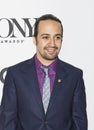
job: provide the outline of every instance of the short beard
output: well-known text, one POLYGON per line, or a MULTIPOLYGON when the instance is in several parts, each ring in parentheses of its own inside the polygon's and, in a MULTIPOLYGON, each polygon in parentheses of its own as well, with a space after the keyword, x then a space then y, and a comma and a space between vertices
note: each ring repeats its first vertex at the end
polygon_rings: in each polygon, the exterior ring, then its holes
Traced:
POLYGON ((50 56, 45 53, 46 54, 42 54, 40 53, 41 56, 46 60, 55 60, 57 58, 58 54, 57 52, 55 55, 50 56))

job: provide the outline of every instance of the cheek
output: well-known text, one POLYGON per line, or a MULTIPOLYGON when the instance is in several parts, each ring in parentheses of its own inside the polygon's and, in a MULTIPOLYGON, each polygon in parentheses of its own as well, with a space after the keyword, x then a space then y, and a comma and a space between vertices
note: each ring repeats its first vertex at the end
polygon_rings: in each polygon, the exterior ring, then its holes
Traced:
POLYGON ((47 43, 41 41, 38 43, 38 47, 41 49, 43 49, 46 45, 47 47, 47 43))
POLYGON ((38 43, 37 45, 37 49, 41 51, 43 50, 44 46, 43 47, 42 43, 38 43))
POLYGON ((61 43, 57 43, 56 46, 59 48, 61 48, 61 43))

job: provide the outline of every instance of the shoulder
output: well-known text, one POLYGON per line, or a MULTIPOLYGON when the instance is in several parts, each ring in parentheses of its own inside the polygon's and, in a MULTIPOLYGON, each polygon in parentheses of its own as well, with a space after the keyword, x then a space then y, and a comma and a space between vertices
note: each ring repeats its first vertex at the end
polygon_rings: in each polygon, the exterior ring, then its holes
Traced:
POLYGON ((33 59, 35 58, 30 58, 32 59, 28 59, 24 61, 18 63, 9 67, 8 66, 7 72, 15 72, 15 73, 20 71, 21 70, 25 70, 25 68, 29 68, 27 67, 32 66, 32 64, 34 60, 33 59))
POLYGON ((63 71, 63 69, 67 72, 73 75, 83 75, 83 70, 71 64, 66 62, 59 59, 59 63, 62 69, 63 71))

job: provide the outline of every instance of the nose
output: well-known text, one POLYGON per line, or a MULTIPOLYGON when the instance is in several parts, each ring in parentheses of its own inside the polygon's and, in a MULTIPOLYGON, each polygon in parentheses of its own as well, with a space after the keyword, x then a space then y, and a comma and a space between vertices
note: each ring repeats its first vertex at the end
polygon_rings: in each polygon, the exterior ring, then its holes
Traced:
POLYGON ((54 38, 50 38, 50 42, 49 42, 51 46, 55 46, 55 39, 54 38))

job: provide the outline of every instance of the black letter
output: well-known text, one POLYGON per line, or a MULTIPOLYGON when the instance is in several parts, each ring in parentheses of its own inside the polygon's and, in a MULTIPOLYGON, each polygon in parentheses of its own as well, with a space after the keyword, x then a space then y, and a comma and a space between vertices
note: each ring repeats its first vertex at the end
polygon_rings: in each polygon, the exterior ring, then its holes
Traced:
POLYGON ((9 68, 5 68, 1 70, 0 75, 0 80, 3 84, 5 79, 4 78, 4 74, 7 70, 9 68))
POLYGON ((6 19, 9 25, 9 31, 8 35, 4 37, 5 36, 0 36, 2 38, 6 38, 10 36, 13 30, 13 26, 11 22, 12 21, 7 20, 9 19, 3 18, 1 19, 0 20, 0 21, 5 19, 5 21, 6 19))
MULTIPOLYGON (((19 24, 16 19, 11 19, 13 21, 13 26, 14 26, 14 24, 16 25, 17 28, 18 28, 21 33, 25 37, 25 32, 19 24)), ((14 35, 14 30, 13 30, 13 35, 11 37, 15 37, 15 35, 14 35)), ((14 29, 14 28, 13 29, 14 29)))
POLYGON ((23 18, 25 27, 25 31, 26 29, 26 24, 27 24, 29 31, 29 36, 26 37, 32 37, 32 26, 30 24, 29 19, 31 18, 23 18))

